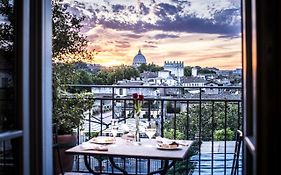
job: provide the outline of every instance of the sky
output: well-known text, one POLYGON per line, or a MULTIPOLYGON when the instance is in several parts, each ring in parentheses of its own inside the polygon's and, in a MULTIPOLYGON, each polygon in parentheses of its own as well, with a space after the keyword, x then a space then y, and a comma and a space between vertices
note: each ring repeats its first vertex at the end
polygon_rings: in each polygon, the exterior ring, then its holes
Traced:
POLYGON ((85 16, 81 33, 86 36, 89 41, 88 50, 94 49, 97 53, 94 59, 95 63, 105 66, 112 66, 124 64, 131 65, 134 57, 138 52, 139 48, 146 58, 147 62, 163 66, 164 61, 184 61, 184 66, 216 67, 222 69, 230 69, 241 68, 242 61, 241 44, 241 23, 240 0, 79 0, 64 0, 64 4, 70 13, 79 16, 85 16))

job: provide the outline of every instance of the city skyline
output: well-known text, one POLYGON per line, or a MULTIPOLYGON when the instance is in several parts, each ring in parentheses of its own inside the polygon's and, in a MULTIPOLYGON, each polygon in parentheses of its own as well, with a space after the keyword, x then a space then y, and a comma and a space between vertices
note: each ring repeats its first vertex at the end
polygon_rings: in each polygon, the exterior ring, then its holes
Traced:
POLYGON ((121 0, 117 1, 97 0, 82 0, 78 2, 73 0, 64 0, 64 4, 68 7, 68 11, 73 14, 79 16, 84 15, 82 34, 86 36, 89 41, 88 49, 94 49, 97 53, 94 59, 95 63, 105 66, 126 65, 131 65, 134 57, 140 48, 148 63, 153 63, 163 67, 164 61, 183 61, 186 66, 216 67, 222 69, 233 69, 242 67, 241 38, 241 25, 240 2, 233 0, 191 0, 187 1, 165 0, 158 0, 142 1, 138 0, 130 1, 121 0))

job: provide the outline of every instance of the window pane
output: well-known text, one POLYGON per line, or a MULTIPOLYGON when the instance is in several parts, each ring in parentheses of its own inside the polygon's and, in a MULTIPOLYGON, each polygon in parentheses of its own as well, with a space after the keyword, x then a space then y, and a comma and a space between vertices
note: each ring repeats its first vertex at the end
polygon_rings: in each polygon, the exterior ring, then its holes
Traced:
MULTIPOLYGON (((0 134, 8 130, 13 130, 18 129, 16 125, 17 121, 15 117, 16 106, 15 103, 15 55, 15 24, 14 1, 10 0, 0 0, 0 134)), ((0 142, 0 175, 12 174, 16 174, 16 167, 20 167, 15 165, 15 158, 18 154, 15 153, 14 146, 14 140, 6 140, 0 142)), ((16 149, 21 149, 18 145, 16 149)))

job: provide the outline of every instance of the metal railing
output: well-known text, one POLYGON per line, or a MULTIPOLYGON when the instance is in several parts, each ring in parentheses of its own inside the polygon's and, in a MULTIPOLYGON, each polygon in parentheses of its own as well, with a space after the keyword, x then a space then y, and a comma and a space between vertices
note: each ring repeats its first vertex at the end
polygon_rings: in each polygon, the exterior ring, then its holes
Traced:
MULTIPOLYGON (((214 174, 230 174, 231 166, 234 150, 232 148, 236 129, 242 129, 243 124, 241 92, 242 87, 212 87, 214 86, 198 87, 166 86, 127 86, 111 85, 107 86, 103 85, 69 85, 69 89, 87 89, 93 92, 96 106, 88 112, 85 121, 84 127, 77 130, 80 142, 86 141, 95 133, 99 135, 106 135, 110 134, 110 118, 118 118, 120 123, 133 124, 132 113, 133 104, 132 93, 142 93, 145 97, 142 110, 143 114, 143 120, 148 120, 155 119, 158 123, 159 135, 163 137, 168 137, 172 139, 189 139, 196 140, 190 155, 187 160, 176 164, 168 174, 199 174, 203 173, 214 174), (98 90, 99 88, 104 90, 98 90)), ((130 174, 146 174, 147 171, 161 167, 161 161, 152 160, 124 159, 120 158, 117 162, 129 170, 130 174)), ((118 170, 112 169, 109 162, 104 159, 103 163, 105 167, 103 171, 107 174, 118 174, 118 170)), ((84 171, 82 157, 77 156, 74 171, 84 171)), ((98 161, 92 158, 92 165, 98 167, 98 161)), ((240 163, 239 171, 241 174, 242 168, 242 163, 240 163)), ((122 130, 119 134, 122 135, 122 130)), ((142 136, 146 137, 144 133, 142 136)), ((242 155, 240 157, 242 162, 242 155)))

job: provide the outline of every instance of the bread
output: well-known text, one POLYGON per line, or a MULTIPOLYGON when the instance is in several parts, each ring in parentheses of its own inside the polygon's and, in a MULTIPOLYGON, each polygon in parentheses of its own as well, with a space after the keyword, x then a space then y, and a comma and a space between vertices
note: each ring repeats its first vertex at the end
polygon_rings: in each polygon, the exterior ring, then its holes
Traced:
POLYGON ((172 149, 176 148, 180 145, 178 143, 174 142, 173 142, 169 144, 159 144, 159 147, 163 148, 172 149))

